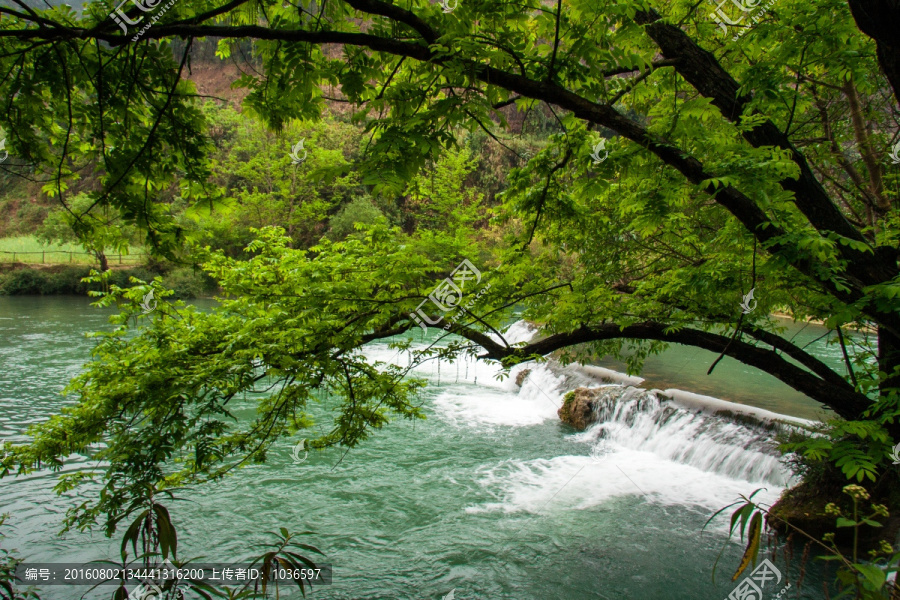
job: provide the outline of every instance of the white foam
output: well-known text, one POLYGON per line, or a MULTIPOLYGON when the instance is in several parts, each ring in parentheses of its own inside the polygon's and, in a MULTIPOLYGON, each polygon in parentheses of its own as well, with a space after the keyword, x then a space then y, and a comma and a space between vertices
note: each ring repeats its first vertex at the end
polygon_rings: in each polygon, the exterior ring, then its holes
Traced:
POLYGON ((815 426, 819 422, 782 414, 764 409, 728 401, 717 398, 694 393, 677 389, 668 389, 660 392, 660 393, 671 398, 676 404, 689 409, 699 410, 707 414, 713 414, 718 411, 724 410, 747 415, 769 422, 786 422, 806 427, 815 426))
MULTIPOLYGON (((717 417, 692 411, 638 388, 607 385, 601 387, 598 411, 599 421, 587 430, 572 437, 589 445, 590 456, 562 456, 530 460, 509 460, 483 470, 478 482, 496 497, 497 501, 469 507, 468 512, 502 511, 507 512, 535 512, 588 509, 618 497, 639 496, 649 502, 666 505, 692 506, 707 512, 714 511, 757 489, 764 489, 754 499, 765 504, 772 504, 791 480, 791 475, 774 449, 769 431, 736 423, 717 417)), ((536 381, 570 382, 568 378, 555 375, 543 366, 547 373, 537 372, 536 381)), ((713 526, 723 528, 728 524, 723 521, 713 526)))
MULTIPOLYGON (((762 502, 774 501, 792 478, 773 446, 770 431, 728 421, 712 414, 723 409, 761 419, 807 425, 809 421, 678 390, 662 392, 673 401, 660 399, 655 393, 633 387, 644 380, 600 367, 573 365, 562 367, 554 361, 516 365, 505 377, 499 365, 464 356, 453 362, 431 360, 411 368, 411 375, 428 379, 434 396, 432 407, 435 416, 459 428, 529 427, 556 420, 565 392, 583 386, 600 389, 599 423, 571 437, 588 445, 591 456, 565 456, 527 461, 514 459, 485 469, 479 482, 497 496, 498 502, 471 507, 467 510, 540 511, 553 499, 552 506, 579 509, 589 508, 613 498, 635 494, 655 503, 697 506, 712 511, 733 502, 738 496, 766 486, 768 491, 757 496, 762 502), (524 368, 531 371, 518 387, 514 381, 524 368)), ((366 357, 403 366, 409 364, 410 353, 399 353, 383 343, 366 346, 366 357)), ((537 330, 521 320, 508 327, 504 336, 511 345, 531 338, 537 330)), ((431 342, 423 339, 414 349, 431 342)))
POLYGON ((590 377, 627 386, 637 386, 644 382, 644 378, 636 376, 631 376, 603 367, 591 365, 572 365, 573 368, 578 370, 590 377))
POLYGON ((776 449, 772 431, 685 409, 673 402, 661 400, 655 393, 635 388, 608 386, 598 396, 598 421, 576 438, 592 445, 595 450, 608 446, 646 451, 676 463, 690 465, 704 471, 717 473, 744 481, 783 486, 789 482, 791 475, 776 449))
POLYGON ((783 488, 776 486, 748 486, 747 482, 666 460, 651 452, 628 449, 618 449, 597 457, 583 456, 564 456, 526 461, 512 459, 480 473, 479 483, 497 497, 499 501, 468 507, 467 512, 474 513, 491 511, 545 513, 592 508, 617 497, 638 496, 649 502, 666 505, 695 506, 707 511, 714 511, 735 501, 741 494, 748 495, 758 487, 768 487, 753 498, 767 506, 777 500, 783 488))
POLYGON ((558 419, 557 412, 562 403, 562 377, 556 375, 545 365, 532 366, 532 370, 520 389, 515 385, 516 374, 522 367, 513 368, 510 376, 502 381, 491 378, 479 379, 477 386, 468 382, 461 384, 448 384, 439 394, 434 402, 434 409, 440 417, 459 426, 463 424, 518 427, 536 425, 548 420, 558 419))
MULTIPOLYGON (((562 397, 571 378, 556 374, 549 365, 532 363, 514 366, 507 375, 498 363, 481 361, 469 356, 462 356, 453 361, 429 360, 411 368, 410 375, 429 379, 429 388, 438 390, 433 406, 437 416, 457 426, 503 426, 516 427, 531 426, 558 419, 557 411, 562 404, 562 397), (520 388, 515 382, 518 374, 526 368, 531 371, 520 388)), ((393 350, 385 343, 373 343, 366 346, 365 355, 368 359, 404 367, 411 364, 411 352, 393 350)), ((524 321, 516 321, 503 334, 509 344, 518 343, 533 336, 537 329, 524 321)), ((413 351, 424 348, 428 342, 413 343, 413 351)))
MULTIPOLYGON (((509 326, 506 330, 502 332, 503 337, 507 344, 512 345, 527 343, 537 334, 538 330, 535 326, 528 322, 523 320, 519 320, 509 326)), ((495 334, 491 333, 490 337, 499 343, 503 343, 495 334)))

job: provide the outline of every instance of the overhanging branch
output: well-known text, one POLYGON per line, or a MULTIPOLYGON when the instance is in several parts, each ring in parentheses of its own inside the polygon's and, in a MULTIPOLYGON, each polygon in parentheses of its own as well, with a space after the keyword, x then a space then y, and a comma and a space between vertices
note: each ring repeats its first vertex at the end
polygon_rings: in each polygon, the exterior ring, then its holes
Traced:
MULTIPOLYGON (((696 347, 727 355, 742 363, 771 374, 794 389, 824 404, 842 417, 849 420, 857 419, 872 404, 868 397, 858 392, 848 383, 834 373, 821 373, 825 378, 819 376, 822 367, 803 358, 803 353, 797 349, 789 354, 816 368, 815 374, 787 360, 774 350, 758 347, 740 340, 731 341, 727 336, 690 328, 671 328, 663 323, 652 321, 623 326, 613 323, 583 327, 571 332, 558 333, 521 347, 507 347, 480 333, 463 327, 451 327, 450 331, 478 343, 487 351, 478 358, 506 361, 512 358, 524 359, 537 355, 544 356, 558 350, 579 344, 616 339, 654 340, 696 347)), ((785 351, 790 344, 782 339, 780 343, 768 336, 767 343, 785 351)), ((763 337, 759 331, 754 331, 756 336, 763 337)))
MULTIPOLYGON (((791 246, 784 245, 780 240, 784 234, 750 198, 732 186, 719 187, 707 182, 714 177, 701 162, 673 143, 650 134, 643 126, 607 105, 589 100, 553 82, 539 81, 470 60, 434 53, 420 41, 408 42, 362 33, 277 29, 261 26, 210 26, 180 23, 155 26, 146 32, 144 39, 189 37, 247 38, 319 44, 349 44, 442 66, 453 63, 457 68, 461 64, 481 82, 502 87, 521 96, 559 106, 585 121, 609 128, 653 153, 662 161, 682 174, 690 183, 699 186, 765 244, 769 251, 781 255, 797 270, 823 285, 831 295, 846 304, 859 303, 872 319, 900 338, 900 315, 878 310, 862 301, 866 298, 858 273, 871 272, 872 266, 853 264, 850 269, 843 269, 839 275, 848 285, 840 286, 824 272, 823 266, 810 260, 791 246)), ((93 30, 60 27, 0 31, 0 37, 11 37, 61 40, 95 38, 116 46, 130 42, 127 36, 93 30)), ((413 14, 378 0, 350 0, 350 5, 362 11, 397 19, 413 28, 427 40, 435 31, 413 14)), ((870 260, 873 265, 882 261, 870 260)))
MULTIPOLYGON (((635 21, 645 26, 645 30, 659 47, 665 57, 673 60, 676 71, 702 95, 710 99, 726 119, 738 123, 752 99, 749 94, 740 94, 740 85, 720 64, 712 53, 702 48, 679 27, 663 22, 657 11, 638 12, 635 21)), ((786 178, 779 182, 784 189, 794 194, 794 203, 816 229, 823 233, 831 231, 843 237, 868 245, 868 240, 846 218, 833 202, 822 185, 815 176, 806 159, 781 130, 770 119, 744 132, 743 136, 754 148, 773 147, 787 150, 799 171, 798 179, 786 178)), ((894 277, 897 273, 896 265, 892 265, 879 254, 857 250, 847 245, 838 244, 838 250, 854 267, 848 270, 849 278, 858 280, 859 287, 881 283, 894 277)))

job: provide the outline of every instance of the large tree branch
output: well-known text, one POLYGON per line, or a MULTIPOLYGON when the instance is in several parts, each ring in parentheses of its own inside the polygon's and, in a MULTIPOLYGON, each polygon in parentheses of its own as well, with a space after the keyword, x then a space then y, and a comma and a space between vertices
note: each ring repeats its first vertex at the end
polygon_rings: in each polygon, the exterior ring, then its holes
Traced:
MULTIPOLYGON (((615 339, 655 340, 697 347, 726 355, 743 363, 771 374, 794 389, 824 404, 843 418, 851 420, 859 418, 871 405, 870 399, 857 391, 848 383, 832 372, 824 379, 787 360, 775 350, 758 347, 740 340, 731 341, 729 337, 713 333, 690 328, 671 329, 668 324, 652 321, 647 321, 623 327, 614 323, 583 327, 571 332, 555 334, 518 348, 507 347, 484 335, 461 326, 452 326, 449 330, 480 344, 487 352, 478 358, 500 360, 515 358, 524 359, 538 355, 543 356, 572 345, 615 339)), ((790 344, 783 339, 779 342, 768 336, 765 342, 784 351, 790 344)), ((795 358, 805 353, 797 349, 788 354, 795 358)), ((818 372, 821 365, 815 365, 818 372)))
POLYGON ((198 24, 209 20, 226 13, 250 1, 251 0, 232 0, 232 1, 217 8, 182 21, 179 23, 194 24, 198 24))
MULTIPOLYGON (((702 48, 679 27, 662 22, 660 15, 654 11, 637 13, 636 22, 645 25, 645 31, 657 44, 666 58, 676 59, 675 70, 705 97, 710 98, 726 119, 738 122, 752 99, 749 94, 740 94, 740 85, 719 63, 712 53, 702 48)), ((777 147, 788 151, 799 170, 799 179, 783 179, 780 186, 794 194, 794 203, 819 232, 832 231, 845 238, 868 244, 868 240, 846 218, 817 179, 805 158, 789 139, 770 119, 743 133, 743 137, 755 147, 777 147)), ((880 253, 863 252, 844 245, 838 245, 838 251, 854 266, 847 271, 863 286, 882 283, 898 275, 896 264, 892 264, 888 257, 880 253)))
POLYGON ((874 40, 876 44, 878 60, 894 91, 895 98, 900 104, 900 38, 897 33, 900 29, 900 0, 849 0, 848 5, 859 29, 874 40))
MULTIPOLYGON (((436 54, 419 42, 406 42, 363 33, 278 29, 256 25, 240 26, 207 26, 183 24, 156 25, 145 33, 144 39, 160 39, 174 37, 248 38, 319 44, 349 44, 437 65, 464 64, 468 71, 484 83, 501 87, 519 95, 559 106, 585 121, 609 128, 653 153, 666 164, 680 172, 689 182, 698 186, 735 217, 771 251, 780 255, 802 273, 823 284, 831 295, 847 304, 865 300, 864 283, 858 276, 859 272, 870 270, 870 265, 881 264, 869 255, 867 264, 842 272, 846 287, 838 286, 827 273, 827 268, 806 258, 793 247, 784 245, 779 239, 784 234, 750 198, 732 186, 722 188, 708 182, 715 176, 706 170, 701 162, 672 143, 653 135, 637 122, 626 117, 607 104, 600 104, 585 98, 553 82, 540 81, 462 58, 436 54)), ((51 39, 73 39, 98 38, 115 47, 129 42, 129 37, 91 30, 65 28, 61 29, 0 30, 0 37, 51 39)), ((900 315, 878 310, 866 304, 863 309, 875 321, 900 337, 900 315)), ((384 12, 393 12, 377 0, 350 0, 360 6, 372 6, 384 12)))
POLYGON ((846 380, 816 357, 806 352, 794 344, 780 336, 765 330, 752 326, 745 326, 742 331, 752 337, 782 352, 803 365, 826 381, 838 386, 847 386, 846 380))
POLYGON ((376 0, 343 0, 349 5, 359 11, 369 14, 383 16, 394 21, 405 24, 420 34, 425 41, 429 44, 433 43, 438 39, 439 35, 429 24, 414 13, 393 4, 376 0))

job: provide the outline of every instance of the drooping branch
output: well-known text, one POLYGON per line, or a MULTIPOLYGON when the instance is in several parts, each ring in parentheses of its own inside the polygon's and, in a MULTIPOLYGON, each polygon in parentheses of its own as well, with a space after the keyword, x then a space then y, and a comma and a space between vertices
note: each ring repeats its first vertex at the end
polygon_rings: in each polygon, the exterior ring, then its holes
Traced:
POLYGON ((806 367, 824 380, 839 386, 846 385, 846 381, 833 370, 820 360, 782 337, 768 331, 752 326, 746 326, 743 331, 748 335, 782 352, 806 367))

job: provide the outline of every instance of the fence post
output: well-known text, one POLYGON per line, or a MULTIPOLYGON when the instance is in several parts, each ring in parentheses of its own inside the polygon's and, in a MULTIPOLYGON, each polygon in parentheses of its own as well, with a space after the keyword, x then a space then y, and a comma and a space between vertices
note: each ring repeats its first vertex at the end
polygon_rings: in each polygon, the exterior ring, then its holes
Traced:
POLYGON ((45 262, 45 251, 42 251, 42 264, 46 263, 45 262))
POLYGON ((69 258, 70 258, 69 263, 71 263, 73 259, 73 252, 70 251, 69 254, 70 255, 69 258))
POLYGON ((124 264, 122 262, 122 255, 120 252, 119 257, 119 263, 120 265, 124 264))
POLYGON ((13 252, 13 256, 12 261, 14 264, 16 261, 16 252, 13 252))

